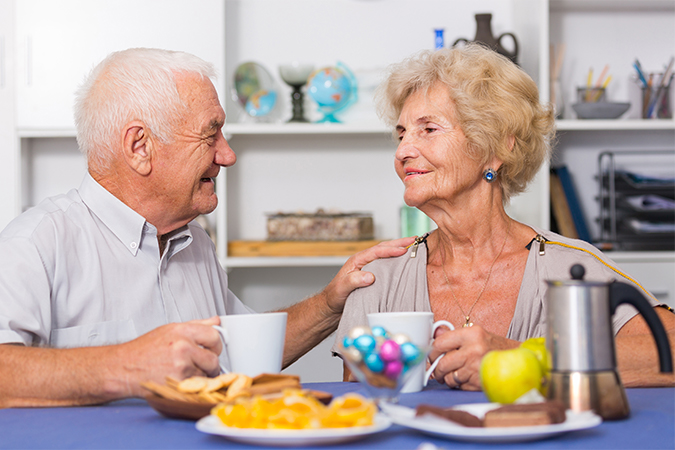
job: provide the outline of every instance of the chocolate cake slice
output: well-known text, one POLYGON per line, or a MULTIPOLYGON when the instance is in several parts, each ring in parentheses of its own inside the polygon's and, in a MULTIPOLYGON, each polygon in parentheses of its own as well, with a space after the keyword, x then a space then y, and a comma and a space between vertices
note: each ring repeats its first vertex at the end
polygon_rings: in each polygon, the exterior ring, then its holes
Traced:
POLYGON ((565 411, 565 407, 561 402, 555 401, 546 401, 546 402, 523 404, 513 404, 505 405, 487 412, 483 420, 484 427, 509 427, 522 426, 547 425, 561 423, 566 420, 565 411))
POLYGON ((425 405, 423 404, 416 407, 416 417, 417 417, 427 414, 431 414, 467 427, 482 427, 483 425, 481 419, 465 411, 457 410, 450 408, 446 409, 431 405, 425 405))

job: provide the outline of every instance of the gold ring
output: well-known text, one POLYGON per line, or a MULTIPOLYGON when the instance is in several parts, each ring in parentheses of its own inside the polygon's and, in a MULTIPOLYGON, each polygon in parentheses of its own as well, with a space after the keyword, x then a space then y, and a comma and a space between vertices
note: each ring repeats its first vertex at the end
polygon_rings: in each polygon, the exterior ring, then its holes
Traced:
POLYGON ((458 386, 462 385, 463 383, 458 379, 457 370, 456 370, 452 372, 452 376, 454 381, 457 385, 458 386))

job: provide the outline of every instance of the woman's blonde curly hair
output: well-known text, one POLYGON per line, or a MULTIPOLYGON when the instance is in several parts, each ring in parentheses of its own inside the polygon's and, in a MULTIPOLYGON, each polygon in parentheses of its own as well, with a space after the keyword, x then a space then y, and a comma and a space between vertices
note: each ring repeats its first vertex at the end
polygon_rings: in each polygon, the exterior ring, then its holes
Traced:
POLYGON ((447 87, 456 112, 455 118, 467 139, 467 151, 471 157, 485 165, 494 155, 504 163, 497 172, 505 204, 512 196, 523 192, 550 154, 552 142, 555 132, 555 120, 553 106, 540 104, 537 85, 525 72, 506 58, 479 44, 472 43, 460 48, 422 51, 391 67, 388 76, 375 93, 379 116, 390 126, 395 126, 406 100, 414 92, 429 89, 438 83, 447 87), (508 148, 511 135, 514 139, 513 149, 508 148))

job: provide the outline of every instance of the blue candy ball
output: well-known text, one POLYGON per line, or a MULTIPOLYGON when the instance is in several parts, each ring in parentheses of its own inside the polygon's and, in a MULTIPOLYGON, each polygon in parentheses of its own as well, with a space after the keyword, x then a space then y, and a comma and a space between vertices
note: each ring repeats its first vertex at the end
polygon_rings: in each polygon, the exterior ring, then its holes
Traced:
POLYGON ((356 338, 353 343, 354 347, 358 349, 362 353, 371 353, 376 347, 376 339, 371 335, 365 334, 356 338))
POLYGON ((416 362, 420 355, 420 350, 415 344, 408 342, 401 344, 400 348, 401 354, 401 358, 404 363, 408 364, 416 362))
POLYGON ((344 348, 348 348, 352 346, 354 341, 353 339, 348 336, 345 336, 342 344, 344 348))
POLYGON ((374 353, 370 353, 365 356, 364 361, 365 364, 371 372, 378 373, 383 371, 385 365, 383 361, 378 354, 374 353))
POLYGON ((379 337, 387 338, 388 334, 386 330, 381 326, 376 326, 372 328, 372 333, 376 338, 379 337))

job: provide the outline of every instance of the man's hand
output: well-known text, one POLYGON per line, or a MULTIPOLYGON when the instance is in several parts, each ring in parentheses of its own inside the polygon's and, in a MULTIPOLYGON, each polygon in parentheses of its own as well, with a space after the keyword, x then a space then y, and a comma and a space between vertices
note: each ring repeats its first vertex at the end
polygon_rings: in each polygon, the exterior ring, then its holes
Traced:
POLYGON ((219 323, 218 316, 210 319, 164 325, 138 338, 123 344, 105 346, 62 349, 38 348, 7 344, 0 346, 0 407, 35 406, 57 406, 95 404, 133 396, 142 396, 147 394, 140 384, 146 380, 164 384, 166 375, 181 379, 195 375, 206 375, 213 376, 219 373, 218 357, 222 348, 219 333, 211 326, 219 323))
POLYGON ((358 288, 368 286, 374 282, 374 274, 367 272, 360 271, 365 265, 379 258, 395 257, 405 254, 407 247, 415 241, 413 237, 382 242, 373 247, 362 251, 350 257, 326 288, 320 293, 284 310, 288 313, 283 367, 287 367, 328 336, 337 328, 347 298, 352 291, 358 288))
POLYGON ((351 292, 358 288, 365 287, 373 283, 375 279, 373 273, 360 271, 365 265, 377 259, 400 256, 404 254, 409 246, 414 242, 415 237, 407 237, 394 240, 386 241, 380 243, 370 248, 357 253, 348 259, 337 274, 324 290, 323 294, 330 309, 336 313, 341 314, 347 298, 351 292))
POLYGON ((222 344, 219 333, 212 326, 220 324, 218 316, 203 320, 196 320, 183 323, 173 323, 159 327, 138 338, 119 346, 119 351, 121 355, 121 363, 124 373, 131 375, 134 381, 130 385, 131 389, 130 396, 141 396, 146 393, 140 386, 141 382, 150 380, 163 384, 167 375, 179 380, 193 376, 217 376, 220 372, 218 357, 222 350, 222 344))

